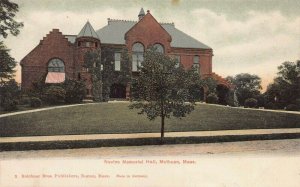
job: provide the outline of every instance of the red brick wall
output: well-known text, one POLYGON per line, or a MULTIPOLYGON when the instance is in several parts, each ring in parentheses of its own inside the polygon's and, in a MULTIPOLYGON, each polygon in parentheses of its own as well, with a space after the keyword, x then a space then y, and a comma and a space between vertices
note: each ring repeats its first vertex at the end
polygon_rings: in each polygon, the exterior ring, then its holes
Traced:
POLYGON ((163 45, 164 47, 165 53, 168 54, 171 50, 170 44, 171 40, 171 36, 169 34, 155 19, 150 13, 147 13, 142 19, 125 34, 126 45, 129 51, 132 51, 132 45, 137 42, 139 42, 143 44, 145 48, 147 48, 154 44, 159 43, 163 45))
POLYGON ((47 73, 47 69, 49 61, 53 58, 57 58, 61 59, 64 63, 65 67, 66 77, 73 78, 74 74, 74 46, 70 43, 68 41, 62 34, 58 29, 53 29, 49 34, 40 41, 39 45, 32 50, 26 57, 21 60, 22 72, 22 89, 28 89, 32 87, 32 82, 37 80, 41 77, 47 73))
POLYGON ((212 50, 202 49, 196 49, 178 48, 172 48, 170 54, 171 55, 179 55, 180 57, 181 64, 187 69, 192 67, 193 63, 194 56, 199 56, 200 70, 200 75, 211 74, 212 72, 212 59, 213 53, 212 55, 212 50))

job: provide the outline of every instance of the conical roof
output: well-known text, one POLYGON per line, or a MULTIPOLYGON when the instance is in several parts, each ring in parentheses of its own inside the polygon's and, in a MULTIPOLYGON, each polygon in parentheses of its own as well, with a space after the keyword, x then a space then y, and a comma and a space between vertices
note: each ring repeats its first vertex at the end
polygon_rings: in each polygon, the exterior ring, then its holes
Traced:
POLYGON ((143 8, 142 7, 138 15, 139 16, 145 16, 145 13, 143 8))
POLYGON ((82 37, 91 37, 99 39, 98 35, 97 34, 89 22, 88 20, 87 22, 77 36, 77 38, 82 37))

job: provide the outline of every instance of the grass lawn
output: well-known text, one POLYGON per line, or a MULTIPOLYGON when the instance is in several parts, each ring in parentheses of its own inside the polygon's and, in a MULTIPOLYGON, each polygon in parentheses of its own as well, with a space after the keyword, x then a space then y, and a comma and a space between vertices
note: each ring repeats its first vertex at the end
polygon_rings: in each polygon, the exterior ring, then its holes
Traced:
MULTIPOLYGON (((128 109, 128 103, 101 103, 99 104, 70 107, 32 113, 22 114, 0 118, 0 137, 11 136, 51 135, 72 134, 86 134, 109 133, 126 133, 149 132, 160 132, 160 119, 158 118, 154 121, 149 121, 145 115, 138 115, 136 110, 132 110, 128 109)), ((180 119, 174 118, 166 120, 165 131, 186 131, 209 130, 249 129, 264 128, 300 128, 300 114, 294 114, 282 113, 253 110, 245 110, 237 108, 201 104, 196 106, 195 110, 185 118, 180 119)))

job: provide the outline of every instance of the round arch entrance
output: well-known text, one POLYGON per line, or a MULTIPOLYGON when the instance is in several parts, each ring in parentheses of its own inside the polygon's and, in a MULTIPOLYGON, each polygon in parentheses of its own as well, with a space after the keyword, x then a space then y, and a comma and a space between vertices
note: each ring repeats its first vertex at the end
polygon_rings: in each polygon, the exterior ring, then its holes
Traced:
POLYGON ((121 84, 112 84, 110 90, 110 98, 121 98, 125 99, 126 97, 126 86, 125 86, 121 84))

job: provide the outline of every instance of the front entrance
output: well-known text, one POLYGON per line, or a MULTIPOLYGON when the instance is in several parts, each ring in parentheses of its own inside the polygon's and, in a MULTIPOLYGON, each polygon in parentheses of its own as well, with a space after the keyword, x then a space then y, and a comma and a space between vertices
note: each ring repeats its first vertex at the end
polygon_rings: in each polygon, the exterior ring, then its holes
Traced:
POLYGON ((110 98, 124 98, 125 100, 126 96, 126 86, 125 86, 121 84, 112 84, 111 88, 110 89, 110 98))

